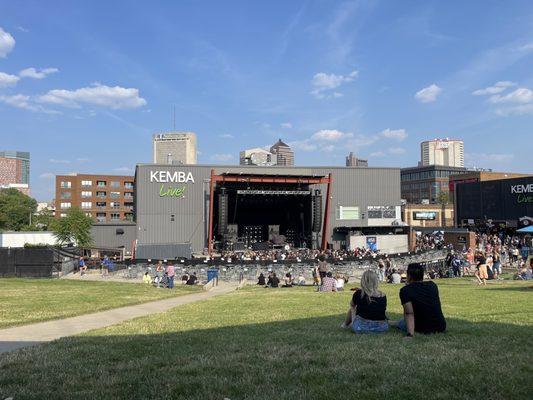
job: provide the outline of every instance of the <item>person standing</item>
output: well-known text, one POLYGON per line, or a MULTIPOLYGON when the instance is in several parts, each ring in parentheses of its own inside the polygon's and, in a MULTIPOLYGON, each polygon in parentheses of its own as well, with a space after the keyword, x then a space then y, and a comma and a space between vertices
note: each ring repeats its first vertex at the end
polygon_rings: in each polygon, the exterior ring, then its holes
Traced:
POLYGON ((329 270, 328 263, 327 263, 324 255, 323 255, 321 256, 320 256, 318 264, 318 269, 321 280, 321 284, 323 284, 323 280, 326 276, 329 270))
POLYGON ((488 275, 485 255, 480 251, 477 256, 476 263, 476 276, 480 285, 486 285, 486 280, 488 279, 488 275))
POLYGON ((167 267, 166 271, 168 279, 168 287, 169 289, 173 289, 174 285, 175 270, 174 265, 170 264, 167 267))
POLYGON ((165 271, 161 261, 159 261, 157 266, 156 269, 156 276, 155 280, 158 288, 160 288, 163 275, 165 271))

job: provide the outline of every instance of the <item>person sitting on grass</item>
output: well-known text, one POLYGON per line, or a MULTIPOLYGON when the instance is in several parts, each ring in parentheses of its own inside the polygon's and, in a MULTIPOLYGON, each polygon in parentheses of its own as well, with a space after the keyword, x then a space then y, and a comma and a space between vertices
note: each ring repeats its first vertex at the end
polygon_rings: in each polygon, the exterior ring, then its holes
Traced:
POLYGON ((305 277, 301 274, 298 276, 297 283, 300 286, 305 286, 306 284, 305 277))
POLYGON ((354 292, 346 318, 345 322, 340 326, 343 328, 350 328, 356 333, 376 333, 388 331, 389 326, 386 316, 387 299, 385 294, 378 290, 379 278, 377 274, 371 270, 366 270, 361 277, 361 289, 358 289, 354 292))
POLYGON ((151 284, 152 282, 152 280, 151 275, 150 277, 148 270, 143 276, 143 282, 147 284, 151 284))
POLYGON ((415 332, 426 334, 444 332, 446 329, 446 322, 442 312, 440 299, 437 285, 432 281, 423 281, 424 273, 424 268, 422 264, 418 263, 410 263, 407 269, 407 284, 401 288, 399 293, 404 312, 404 318, 396 324, 397 328, 406 332, 406 337, 413 337, 415 332))
POLYGON ((269 277, 267 283, 267 287, 276 288, 280 287, 279 286, 280 281, 278 277, 277 277, 275 273, 272 273, 269 277))
POLYGON ((393 269, 390 278, 390 283, 396 284, 400 284, 401 282, 401 276, 396 269, 393 269))
POLYGON ((344 277, 340 276, 341 275, 336 275, 336 285, 337 291, 343 291, 344 289, 345 281, 344 277))
POLYGON ((293 286, 293 279, 291 273, 287 273, 284 278, 284 283, 282 287, 287 288, 289 288, 293 286))
POLYGON ((336 292, 337 290, 336 280, 332 277, 332 273, 331 272, 327 272, 325 276, 322 280, 322 283, 318 290, 318 291, 323 292, 336 292))
POLYGON ((181 281, 183 285, 187 284, 187 282, 189 279, 189 275, 186 273, 184 273, 181 278, 181 281))
POLYGON ((195 274, 193 273, 191 273, 191 274, 186 282, 186 285, 195 285, 197 281, 197 278, 195 274))
POLYGON ((257 285, 265 286, 266 282, 265 277, 263 273, 259 273, 261 274, 259 275, 257 285))

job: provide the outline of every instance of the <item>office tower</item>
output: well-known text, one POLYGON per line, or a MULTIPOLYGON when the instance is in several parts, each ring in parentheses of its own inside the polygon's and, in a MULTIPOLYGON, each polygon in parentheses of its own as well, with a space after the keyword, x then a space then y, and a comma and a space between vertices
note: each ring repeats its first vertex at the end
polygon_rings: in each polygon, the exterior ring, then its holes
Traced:
POLYGON ((461 140, 454 140, 446 138, 447 139, 437 139, 421 142, 421 157, 420 166, 439 165, 451 167, 457 167, 464 168, 464 142, 461 140))
POLYGON ((247 149, 240 152, 240 165, 246 165, 269 166, 276 165, 277 159, 276 155, 264 149, 260 148, 253 148, 251 149, 247 149))
POLYGON ((197 164, 197 142, 195 133, 191 132, 167 132, 169 133, 153 134, 153 162, 157 164, 197 164))
POLYGON ((30 191, 29 183, 30 183, 30 152, 8 151, 0 151, 0 188, 15 188, 25 194, 29 195, 30 191))
POLYGON ((277 159, 277 165, 282 166, 294 166, 294 153, 289 146, 280 139, 272 146, 271 145, 270 152, 275 155, 276 155, 277 159))
POLYGON ((368 160, 360 159, 354 156, 353 152, 349 152, 351 153, 346 157, 346 166, 349 167, 355 167, 353 166, 362 167, 368 167, 368 160))

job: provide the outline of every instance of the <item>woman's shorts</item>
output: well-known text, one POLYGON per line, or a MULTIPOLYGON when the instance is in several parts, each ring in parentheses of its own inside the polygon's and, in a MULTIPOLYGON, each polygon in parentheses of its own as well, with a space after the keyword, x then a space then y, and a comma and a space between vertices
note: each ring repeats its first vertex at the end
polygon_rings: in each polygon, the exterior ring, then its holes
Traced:
POLYGON ((377 321, 367 320, 360 317, 356 316, 351 326, 353 331, 356 333, 379 333, 387 331, 389 327, 388 323, 385 321, 377 321))
POLYGON ((479 266, 479 278, 482 279, 488 279, 488 276, 487 265, 483 264, 479 266))

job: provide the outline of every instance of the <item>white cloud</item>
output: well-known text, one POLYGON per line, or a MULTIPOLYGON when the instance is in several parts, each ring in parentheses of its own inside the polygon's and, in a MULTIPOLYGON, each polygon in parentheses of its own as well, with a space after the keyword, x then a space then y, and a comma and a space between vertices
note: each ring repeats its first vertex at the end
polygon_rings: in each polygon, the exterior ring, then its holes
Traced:
POLYGON ((84 163, 92 161, 88 158, 77 158, 76 161, 80 163, 84 163))
POLYGON ((231 154, 224 153, 226 154, 214 154, 211 156, 211 160, 221 162, 228 162, 233 160, 234 158, 235 157, 231 154))
MULTIPOLYGON (((315 74, 312 79, 311 82, 313 89, 311 92, 315 97, 319 98, 323 98, 328 97, 326 93, 339 87, 345 83, 351 82, 358 76, 358 71, 355 70, 347 75, 343 75, 329 74, 322 72, 315 74)), ((341 97, 343 93, 335 92, 331 95, 334 97, 341 97)))
POLYGON ((45 172, 47 173, 41 173, 43 174, 39 175, 39 178, 44 179, 53 179, 55 176, 56 175, 50 172, 45 172))
POLYGON ((405 129, 398 129, 392 130, 388 128, 380 132, 380 136, 385 138, 392 139, 399 141, 402 141, 406 139, 407 135, 405 129))
POLYGON ((12 75, 2 72, 0 72, 0 88, 5 87, 15 86, 19 80, 20 79, 18 76, 12 75))
POLYGON ((513 82, 507 81, 500 81, 498 82, 497 82, 492 86, 474 91, 472 94, 477 96, 482 95, 496 94, 504 91, 508 88, 517 85, 513 82))
POLYGON ((480 164, 486 165, 492 163, 508 163, 514 159, 514 154, 506 153, 466 153, 465 156, 466 163, 473 166, 483 166, 480 164))
POLYGON ((496 104, 505 103, 524 104, 533 103, 533 91, 527 88, 519 88, 514 91, 505 95, 494 95, 489 98, 489 101, 496 104))
POLYGON ((380 157, 384 157, 385 155, 385 153, 381 151, 377 151, 379 152, 373 152, 369 154, 369 157, 376 157, 374 158, 380 157))
POLYGON ((423 103, 428 103, 436 101, 436 100, 438 96, 442 91, 440 87, 435 84, 431 84, 431 85, 427 87, 422 89, 416 93, 414 97, 419 101, 423 103))
POLYGON ((0 27, 0 58, 4 58, 8 56, 6 55, 11 52, 13 49, 15 45, 15 40, 12 35, 5 31, 0 27))
POLYGON ((234 137, 233 135, 229 134, 223 134, 219 135, 221 138, 228 139, 233 139, 234 137))
POLYGON ((353 137, 353 133, 347 133, 337 130, 320 130, 313 134, 310 139, 314 141, 337 141, 341 139, 345 139, 353 137))
POLYGON ((388 153, 390 154, 397 155, 405 154, 406 150, 404 148, 398 147, 392 147, 388 149, 388 153))
POLYGON ((60 159, 56 159, 52 158, 48 160, 50 163, 61 164, 70 164, 71 162, 70 160, 60 159))
POLYGON ((40 112, 48 114, 60 114, 60 112, 53 110, 47 109, 39 105, 32 104, 29 96, 20 94, 9 96, 0 96, 0 102, 2 102, 13 107, 27 110, 35 112, 40 112))
POLYGON ((280 126, 283 128, 289 129, 293 127, 292 123, 288 122, 283 122, 285 123, 281 123, 280 126))
POLYGON ((31 67, 22 70, 18 73, 20 77, 37 79, 42 79, 51 74, 60 71, 56 68, 46 68, 37 70, 36 68, 31 67))
POLYGON ((132 173, 133 172, 133 168, 124 166, 125 167, 119 167, 114 169, 113 171, 118 172, 128 173, 132 173))
POLYGON ((98 106, 107 107, 113 109, 120 109, 137 108, 147 104, 146 100, 139 96, 139 90, 135 88, 125 88, 117 86, 111 87, 97 83, 92 86, 78 89, 72 91, 61 89, 50 90, 47 94, 38 97, 38 101, 45 103, 53 104, 68 107, 79 108, 82 103, 98 106))
POLYGON ((305 140, 288 142, 288 144, 293 150, 310 151, 314 151, 318 148, 316 144, 311 142, 307 139, 305 140))
POLYGON ((520 105, 517 105, 509 107, 497 109, 496 113, 501 116, 518 115, 526 115, 533 114, 533 104, 524 104, 520 105))

